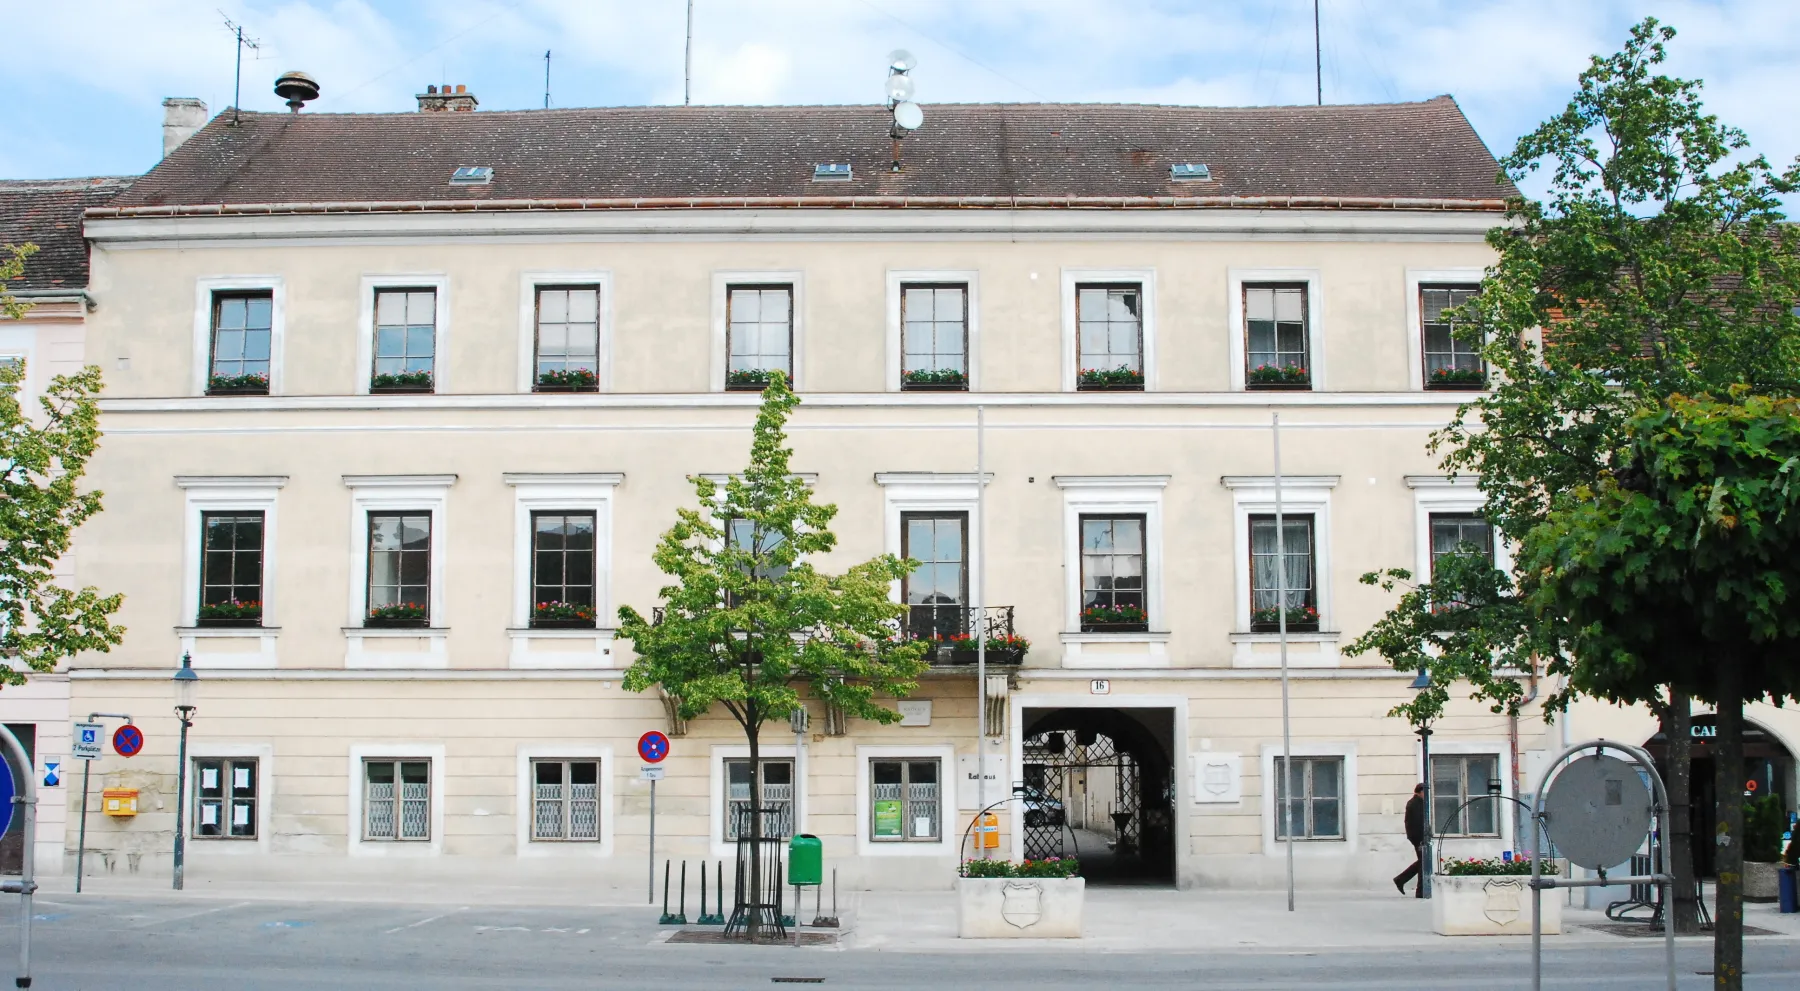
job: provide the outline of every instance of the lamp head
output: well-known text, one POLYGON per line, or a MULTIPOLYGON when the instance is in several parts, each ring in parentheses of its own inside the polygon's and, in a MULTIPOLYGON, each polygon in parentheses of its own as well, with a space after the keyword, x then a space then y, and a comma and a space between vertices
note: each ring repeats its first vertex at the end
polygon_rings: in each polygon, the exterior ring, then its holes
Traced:
POLYGON ((177 710, 185 721, 196 708, 193 704, 194 695, 198 680, 197 673, 191 668, 191 654, 184 653, 181 666, 174 675, 178 698, 177 710))
POLYGON ((1416 691, 1422 691, 1432 687, 1433 683, 1430 674, 1429 669, 1422 667, 1419 670, 1417 675, 1410 685, 1410 688, 1416 691))

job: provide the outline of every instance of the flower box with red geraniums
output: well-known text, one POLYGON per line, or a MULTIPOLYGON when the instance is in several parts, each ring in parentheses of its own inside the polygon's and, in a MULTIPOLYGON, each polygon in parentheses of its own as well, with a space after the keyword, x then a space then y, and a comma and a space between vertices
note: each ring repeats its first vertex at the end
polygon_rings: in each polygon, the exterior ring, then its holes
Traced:
POLYGON ((1264 364, 1249 370, 1246 376, 1246 387, 1257 389, 1278 389, 1299 390, 1310 389, 1310 372, 1306 367, 1290 365, 1268 365, 1264 364))
POLYGON ((392 605, 378 606, 370 609, 364 624, 365 628, 422 628, 428 626, 428 609, 423 605, 412 603, 401 603, 392 605))
POLYGON ((1078 391, 1143 391, 1145 380, 1142 371, 1122 366, 1114 369, 1081 369, 1078 381, 1078 391))
POLYGON ((1486 388, 1488 383, 1486 371, 1478 369, 1446 368, 1438 368, 1432 370, 1427 380, 1427 386, 1433 389, 1458 390, 1480 390, 1486 388))
POLYGON ((1148 629, 1147 614, 1141 607, 1127 605, 1118 607, 1093 606, 1083 609, 1080 614, 1081 632, 1143 632, 1148 629))
POLYGON ((267 395, 269 391, 269 379, 266 374, 258 373, 237 375, 228 375, 214 374, 209 377, 206 389, 207 395, 267 395))
POLYGON ((242 601, 233 599, 224 602, 204 603, 199 606, 196 624, 201 627, 257 627, 261 625, 262 605, 259 601, 242 601))
POLYGON ((434 389, 434 380, 432 372, 420 370, 400 373, 381 373, 373 376, 370 385, 370 393, 431 393, 434 389))
POLYGON ((562 370, 551 370, 539 372, 535 386, 535 392, 594 392, 598 390, 598 377, 594 371, 584 368, 570 368, 562 370))
MULTIPOLYGON (((1028 639, 1015 635, 987 636, 985 643, 985 663, 1015 666, 1021 664, 1030 647, 1028 639)), ((950 646, 950 663, 954 665, 975 665, 979 660, 976 638, 968 635, 957 635, 947 639, 950 646)))
MULTIPOLYGON (((1291 632, 1316 632, 1319 627, 1319 615, 1316 607, 1308 605, 1292 607, 1286 610, 1287 630, 1291 632)), ((1282 611, 1275 606, 1253 610, 1251 620, 1251 631, 1260 633, 1279 632, 1282 615, 1282 611)))
POLYGON ((966 391, 968 387, 967 379, 962 371, 954 369, 913 369, 905 372, 902 377, 902 388, 906 391, 966 391))
POLYGON ((534 604, 531 626, 538 629, 590 629, 595 627, 596 614, 592 606, 578 603, 566 603, 559 601, 548 601, 534 604))

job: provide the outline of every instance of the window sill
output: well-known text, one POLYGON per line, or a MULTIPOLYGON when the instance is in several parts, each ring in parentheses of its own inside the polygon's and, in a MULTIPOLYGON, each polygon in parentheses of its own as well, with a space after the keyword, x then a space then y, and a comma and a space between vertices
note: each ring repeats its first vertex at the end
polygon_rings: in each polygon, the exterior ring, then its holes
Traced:
POLYGON ((509 668, 527 670, 559 670, 606 669, 614 667, 612 645, 617 629, 610 627, 589 626, 585 628, 543 628, 539 627, 507 628, 510 643, 509 668))
POLYGON ((432 394, 436 391, 433 386, 380 386, 370 385, 369 394, 374 395, 397 394, 432 394))
POLYGON ((1078 383, 1077 392, 1142 392, 1146 390, 1143 382, 1129 384, 1121 383, 1117 384, 1109 383, 1096 384, 1092 383, 1078 383))
POLYGON ((252 396, 265 397, 271 394, 267 388, 260 389, 206 389, 205 396, 210 397, 252 396))
POLYGON ((342 627, 346 642, 345 668, 350 669, 448 669, 447 639, 450 631, 447 627, 357 627, 342 627))
MULTIPOLYGON (((1288 634, 1288 667, 1293 668, 1338 668, 1341 659, 1337 644, 1342 635, 1337 631, 1315 631, 1302 632, 1293 631, 1288 634)), ((1237 668, 1280 668, 1280 632, 1232 632, 1227 637, 1233 645, 1232 667, 1237 668)))
POLYGON ((1066 632, 1060 635, 1063 650, 1062 667, 1080 669, 1148 668, 1167 668, 1172 666, 1167 647, 1171 634, 1167 631, 1141 631, 1137 632, 1066 632))
POLYGON ((191 629, 253 629, 262 628, 262 622, 260 617, 254 618, 232 619, 197 619, 191 629))
POLYGON ((1485 382, 1465 383, 1439 383, 1427 382, 1424 387, 1426 391, 1437 392, 1464 391, 1472 392, 1477 391, 1486 391, 1490 388, 1490 384, 1485 382))
POLYGON ((906 392, 968 392, 969 388, 967 382, 951 383, 914 383, 902 382, 901 391, 906 392))
POLYGON ((597 384, 589 386, 568 386, 538 385, 534 386, 532 391, 539 394, 556 393, 596 393, 600 391, 597 384))
POLYGON ((1309 391, 1313 388, 1311 382, 1246 382, 1245 387, 1246 391, 1309 391))
POLYGON ((234 627, 214 626, 179 626, 174 629, 183 652, 191 657, 192 666, 198 669, 267 669, 277 667, 277 641, 281 628, 268 626, 234 627))

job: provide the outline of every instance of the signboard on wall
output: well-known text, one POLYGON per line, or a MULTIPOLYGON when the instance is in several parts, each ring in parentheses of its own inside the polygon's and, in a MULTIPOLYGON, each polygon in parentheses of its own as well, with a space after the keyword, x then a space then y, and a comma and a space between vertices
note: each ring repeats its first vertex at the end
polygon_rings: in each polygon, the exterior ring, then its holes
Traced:
POLYGON ((873 804, 873 835, 877 838, 902 838, 902 802, 898 800, 876 800, 873 804))
MULTIPOLYGON (((957 756, 957 796, 959 810, 979 811, 975 754, 966 754, 957 756)), ((986 776, 986 799, 989 805, 1009 796, 1011 783, 1006 773, 1005 755, 990 753, 987 757, 986 776)))
POLYGON ((1195 773, 1194 804, 1237 804, 1242 798, 1241 776, 1242 754, 1210 751, 1203 751, 1192 756, 1195 773))

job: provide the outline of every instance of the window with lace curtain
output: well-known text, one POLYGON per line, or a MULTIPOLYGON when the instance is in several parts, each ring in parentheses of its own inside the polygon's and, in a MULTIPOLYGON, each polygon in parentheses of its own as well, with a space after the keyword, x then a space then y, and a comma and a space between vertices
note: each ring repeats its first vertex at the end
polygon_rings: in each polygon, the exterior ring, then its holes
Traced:
POLYGON ((595 760, 562 760, 547 759, 532 761, 533 812, 531 837, 533 841, 596 841, 600 839, 599 779, 600 762, 595 760))
POLYGON ((429 760, 404 760, 373 759, 364 761, 364 839, 370 841, 429 841, 430 835, 431 774, 429 760))
POLYGON ((1276 516, 1271 515, 1250 515, 1251 632, 1278 632, 1285 612, 1287 630, 1291 632, 1311 632, 1319 629, 1314 552, 1314 519, 1312 514, 1283 514, 1278 547, 1276 516))

